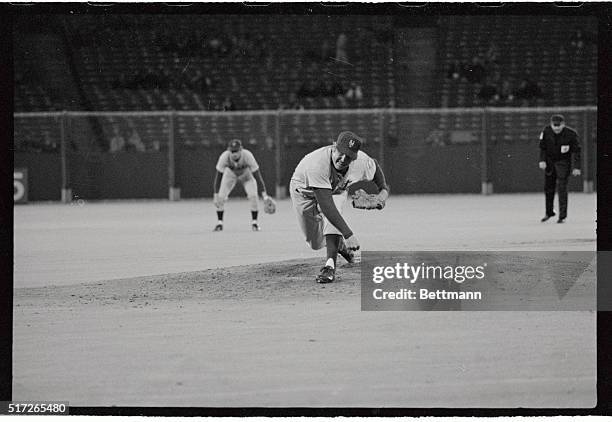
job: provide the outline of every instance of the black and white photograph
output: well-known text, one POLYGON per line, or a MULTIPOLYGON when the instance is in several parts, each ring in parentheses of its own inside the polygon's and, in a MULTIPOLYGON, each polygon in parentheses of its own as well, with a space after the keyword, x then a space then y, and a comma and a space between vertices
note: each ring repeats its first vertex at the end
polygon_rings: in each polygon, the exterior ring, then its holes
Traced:
POLYGON ((597 297, 597 261, 612 257, 597 252, 599 8, 560 8, 552 4, 498 8, 456 4, 342 3, 106 4, 108 3, 10 4, 12 31, 12 147, 14 194, 12 209, 12 375, 8 414, 61 414, 77 408, 118 409, 194 409, 194 415, 211 415, 210 410, 261 409, 251 415, 287 408, 315 411, 361 409, 592 409, 598 406, 597 311, 612 311, 612 298, 597 297))

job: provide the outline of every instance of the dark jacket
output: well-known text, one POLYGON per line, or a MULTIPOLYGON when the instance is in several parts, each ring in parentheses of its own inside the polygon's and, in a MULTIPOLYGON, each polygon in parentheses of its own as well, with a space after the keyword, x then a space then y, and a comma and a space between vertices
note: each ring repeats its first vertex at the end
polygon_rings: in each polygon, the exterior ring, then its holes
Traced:
POLYGON ((571 168, 575 168, 580 169, 581 165, 581 151, 580 144, 578 140, 578 136, 575 130, 566 126, 558 135, 553 132, 551 126, 546 126, 540 136, 540 140, 539 144, 540 150, 540 161, 544 161, 548 163, 552 163, 562 161, 567 161, 571 168))

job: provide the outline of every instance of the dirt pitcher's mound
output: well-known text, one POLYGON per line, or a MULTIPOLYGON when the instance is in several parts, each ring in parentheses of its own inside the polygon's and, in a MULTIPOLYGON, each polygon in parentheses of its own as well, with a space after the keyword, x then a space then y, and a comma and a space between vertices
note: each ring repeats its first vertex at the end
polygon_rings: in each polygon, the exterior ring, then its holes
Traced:
POLYGON ((301 259, 272 263, 240 266, 191 272, 140 277, 66 286, 15 289, 15 306, 42 305, 56 307, 85 305, 142 307, 153 306, 159 301, 197 302, 210 299, 264 299, 268 301, 275 301, 293 297, 313 297, 334 294, 345 296, 359 295, 360 268, 358 264, 339 264, 335 283, 323 285, 315 283, 315 278, 321 267, 321 259, 301 259))
MULTIPOLYGON (((321 268, 321 259, 295 260, 206 270, 194 272, 148 276, 69 286, 15 289, 15 306, 69 307, 88 306, 115 306, 135 308, 156 306, 173 302, 184 304, 191 302, 201 303, 212 299, 260 300, 272 303, 289 299, 358 299, 360 294, 361 268, 360 264, 346 264, 340 257, 335 283, 321 285, 314 281, 321 268)), ((556 253, 483 253, 476 256, 494 266, 495 274, 486 281, 484 289, 496 289, 491 296, 502 305, 532 301, 536 311, 539 303, 550 303, 554 305, 539 310, 556 310, 560 300, 570 300, 578 305, 575 310, 592 309, 596 290, 594 262, 589 262, 595 255, 590 253, 575 254, 570 257, 556 253)), ((503 309, 495 305, 491 309, 503 309)))

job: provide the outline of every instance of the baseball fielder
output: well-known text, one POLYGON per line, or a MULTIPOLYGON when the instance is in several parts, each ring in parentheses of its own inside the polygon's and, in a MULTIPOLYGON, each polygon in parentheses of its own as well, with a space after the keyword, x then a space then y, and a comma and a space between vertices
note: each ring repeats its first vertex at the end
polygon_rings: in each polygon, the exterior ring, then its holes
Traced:
POLYGON ((214 183, 214 196, 213 202, 217 211, 218 222, 213 231, 222 231, 223 227, 224 205, 237 182, 242 183, 250 203, 252 221, 251 226, 253 231, 259 231, 260 227, 258 223, 258 188, 266 207, 266 212, 273 213, 275 209, 273 200, 267 195, 264 181, 258 164, 253 154, 248 150, 243 148, 240 140, 234 139, 228 144, 228 149, 221 154, 216 165, 216 173, 214 183))
POLYGON ((346 131, 339 134, 337 141, 331 145, 320 148, 306 155, 297 166, 290 181, 290 194, 300 227, 309 246, 315 250, 327 247, 327 261, 316 278, 317 283, 329 283, 334 281, 337 255, 339 252, 350 264, 354 258, 354 251, 360 248, 359 241, 344 219, 342 214, 348 200, 347 188, 354 183, 365 180, 374 181, 380 192, 376 195, 371 195, 372 206, 362 206, 369 209, 377 208, 382 209, 388 196, 388 188, 382 170, 376 161, 361 150, 362 139, 352 132, 346 131))

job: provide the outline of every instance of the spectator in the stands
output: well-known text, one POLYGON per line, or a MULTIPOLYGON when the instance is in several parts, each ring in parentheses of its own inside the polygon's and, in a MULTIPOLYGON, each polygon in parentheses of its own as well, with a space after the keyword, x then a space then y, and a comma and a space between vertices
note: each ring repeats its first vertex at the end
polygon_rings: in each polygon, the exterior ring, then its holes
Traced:
POLYGON ((207 110, 210 111, 219 111, 222 109, 221 108, 215 98, 210 93, 208 96, 207 106, 207 110))
POLYGON ((336 60, 342 62, 348 62, 349 60, 347 50, 347 37, 344 33, 340 33, 337 39, 336 46, 336 60))
POLYGON ((215 57, 221 57, 225 55, 229 50, 222 40, 222 37, 218 36, 212 36, 208 42, 208 48, 210 53, 215 57))
POLYGON ((140 137, 140 136, 137 131, 136 128, 132 128, 130 136, 128 137, 127 146, 126 150, 131 150, 139 152, 143 152, 147 149, 146 148, 140 137))
POLYGON ((346 92, 345 97, 346 98, 350 100, 362 100, 363 98, 362 88, 358 84, 352 83, 351 84, 349 88, 346 92))
POLYGON ((309 49, 304 52, 303 57, 304 62, 318 61, 320 58, 318 54, 312 49, 309 49))
POLYGON ((355 87, 355 98, 356 100, 361 101, 363 98, 363 94, 361 86, 358 83, 355 87))
POLYGON ((585 47, 588 44, 592 45, 596 45, 597 43, 597 34, 596 30, 594 31, 586 30, 588 31, 581 31, 582 35, 582 39, 584 43, 585 47))
POLYGON ((202 93, 207 91, 207 87, 205 82, 205 78, 201 70, 197 69, 193 77, 190 78, 189 83, 189 87, 193 90, 198 91, 202 93))
POLYGON ((127 88, 129 84, 129 83, 124 73, 121 73, 118 78, 113 81, 112 84, 112 88, 116 89, 127 88))
POLYGON ((234 92, 239 92, 240 90, 240 86, 236 77, 232 75, 230 78, 231 86, 231 91, 234 92))
POLYGON ((129 89, 137 89, 141 87, 141 82, 143 77, 140 70, 136 70, 132 76, 128 78, 125 78, 124 88, 129 89))
POLYGON ((519 87, 515 93, 516 98, 523 100, 528 100, 536 98, 542 98, 543 94, 542 90, 538 84, 532 80, 528 74, 522 80, 519 87))
POLYGON ((447 78, 450 79, 456 80, 460 78, 462 70, 462 67, 458 60, 454 60, 449 67, 447 73, 447 78))
POLYGON ((212 37, 208 42, 209 47, 211 48, 213 52, 214 52, 218 51, 221 47, 221 40, 217 37, 212 37))
POLYGON ((576 29, 571 36, 570 40, 570 44, 573 48, 577 49, 581 49, 583 48, 585 44, 583 31, 580 29, 576 29))
POLYGON ((320 59, 323 61, 327 61, 333 58, 332 53, 332 49, 330 44, 328 40, 324 40, 321 46, 320 59))
POLYGON ((303 98, 312 96, 313 92, 310 81, 304 81, 300 86, 297 91, 296 93, 298 98, 303 98))
POLYGON ((110 140, 109 145, 109 151, 113 153, 118 152, 125 150, 126 143, 124 138, 121 134, 118 126, 113 124, 113 135, 110 140))
POLYGON ((158 87, 158 82, 159 82, 157 77, 151 69, 147 69, 147 70, 142 79, 140 88, 141 87, 145 89, 153 89, 157 87, 158 87))
POLYGON ((340 81, 336 80, 335 79, 331 86, 330 93, 331 96, 342 96, 346 93, 346 89, 343 86, 340 81))
POLYGON ((315 89, 315 97, 326 97, 330 95, 331 88, 331 84, 328 79, 323 79, 318 82, 318 83, 315 89))
POLYGON ((266 51, 265 49, 264 57, 263 55, 263 60, 265 64, 265 68, 268 72, 272 72, 276 68, 275 63, 274 56, 266 51))
POLYGON ((232 56, 236 58, 241 56, 245 56, 246 54, 246 49, 244 44, 244 40, 240 35, 240 37, 236 34, 231 34, 229 38, 230 38, 230 42, 232 49, 232 56))
POLYGON ((472 64, 468 67, 467 80, 472 83, 480 83, 484 78, 486 74, 486 70, 484 64, 482 60, 479 56, 475 56, 472 60, 472 64))
POLYGON ((43 134, 43 142, 41 146, 42 153, 43 152, 55 152, 58 150, 58 146, 56 142, 52 139, 52 137, 49 132, 45 131, 43 134))
POLYGON ((158 81, 157 88, 164 90, 170 89, 175 87, 174 79, 173 75, 167 67, 163 67, 163 65, 160 65, 159 70, 158 81))
POLYGON ((229 96, 226 96, 222 104, 222 107, 223 111, 235 111, 236 109, 234 104, 232 100, 229 96))
POLYGON ((304 110, 304 108, 303 104, 299 101, 296 94, 294 93, 290 93, 289 95, 289 99, 288 103, 286 107, 287 109, 300 110, 304 110))
POLYGON ((498 84, 497 90, 498 92, 496 95, 496 100, 502 102, 506 102, 506 103, 514 101, 514 96, 511 85, 510 81, 506 79, 501 81, 501 84, 498 84))
POLYGON ((355 96, 355 84, 353 83, 351 83, 345 94, 345 98, 351 100, 353 100, 355 96))
POLYGON ((285 102, 279 100, 279 106, 278 108, 282 110, 304 110, 305 108, 295 93, 290 93, 287 101, 285 102))
POLYGON ((483 84, 477 96, 486 102, 489 102, 494 99, 497 94, 497 88, 493 83, 492 78, 487 78, 483 84))
POLYGON ((485 55, 485 60, 484 60, 486 68, 487 67, 491 67, 499 64, 499 50, 496 44, 492 42, 489 46, 489 47, 485 55))

